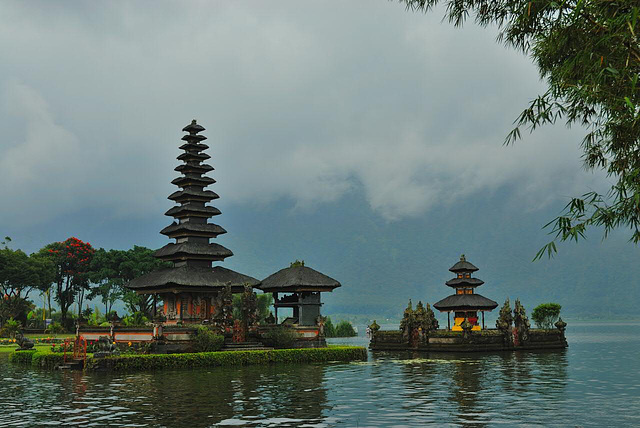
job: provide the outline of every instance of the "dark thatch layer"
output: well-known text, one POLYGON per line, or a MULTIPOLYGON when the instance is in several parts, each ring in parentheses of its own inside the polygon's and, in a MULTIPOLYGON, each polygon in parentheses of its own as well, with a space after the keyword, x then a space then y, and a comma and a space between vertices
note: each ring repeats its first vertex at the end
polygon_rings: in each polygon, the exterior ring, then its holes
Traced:
POLYGON ((462 256, 460 261, 459 261, 455 264, 449 269, 451 272, 458 273, 474 272, 479 270, 478 268, 469 262, 462 256))
POLYGON ((283 269, 271 275, 262 281, 262 284, 258 287, 264 291, 269 292, 281 291, 288 292, 293 292, 297 290, 311 291, 315 290, 320 291, 329 291, 342 285, 334 279, 306 266, 297 266, 283 269))
POLYGON ((456 278, 446 281, 445 285, 452 287, 476 287, 484 284, 484 281, 476 278, 456 278))
POLYGON ((186 164, 182 164, 173 169, 183 174, 195 173, 198 174, 204 174, 215 169, 211 165, 205 164, 194 165, 186 164))
POLYGON ((456 295, 451 295, 434 304, 433 306, 440 311, 463 310, 494 310, 499 305, 496 302, 478 294, 454 294, 456 295))
POLYGON ((194 153, 187 152, 180 154, 177 158, 178 160, 189 161, 203 161, 209 159, 210 159, 211 156, 205 153, 194 153))
POLYGON ((195 142, 202 141, 207 139, 207 137, 203 135, 199 135, 187 134, 189 135, 184 135, 181 139, 185 141, 191 142, 195 142))
POLYGON ((215 216, 221 214, 221 212, 217 208, 209 206, 201 207, 195 206, 191 206, 191 204, 186 204, 181 206, 176 206, 168 210, 165 215, 169 216, 178 217, 186 217, 192 215, 200 217, 205 216, 215 216))
MULTIPOLYGON (((201 143, 192 142, 188 142, 178 147, 181 149, 187 151, 187 150, 196 151, 198 152, 203 151, 209 148, 209 146, 205 144, 201 143)), ((207 137, 201 136, 192 136, 195 137, 202 137, 206 138, 207 137)))
POLYGON ((248 284, 254 287, 260 283, 257 279, 219 266, 211 268, 199 268, 189 267, 169 268, 156 271, 137 278, 125 285, 127 288, 137 290, 153 288, 159 288, 175 286, 184 287, 202 287, 221 288, 228 284, 232 286, 241 286, 248 284))
POLYGON ((215 237, 226 232, 226 230, 217 224, 205 223, 194 223, 188 222, 179 224, 174 222, 173 224, 164 228, 160 233, 170 237, 181 235, 187 236, 206 237, 215 237))
POLYGON ((196 134, 200 132, 205 130, 205 128, 198 124, 197 123, 195 119, 191 122, 191 123, 183 128, 182 131, 187 132, 191 134, 196 134))
POLYGON ((222 260, 233 255, 231 251, 223 246, 215 243, 203 244, 188 242, 178 244, 170 243, 155 251, 154 256, 163 259, 175 259, 184 256, 197 256, 193 259, 199 259, 222 260))
POLYGON ((183 201, 195 200, 202 201, 210 201, 214 199, 218 199, 220 197, 214 192, 209 190, 205 190, 185 189, 186 190, 177 191, 171 194, 168 198, 169 200, 178 201, 178 202, 183 201))
POLYGON ((181 176, 171 181, 171 183, 176 185, 180 187, 191 186, 200 186, 204 187, 217 182, 212 178, 206 176, 197 178, 191 177, 181 176))

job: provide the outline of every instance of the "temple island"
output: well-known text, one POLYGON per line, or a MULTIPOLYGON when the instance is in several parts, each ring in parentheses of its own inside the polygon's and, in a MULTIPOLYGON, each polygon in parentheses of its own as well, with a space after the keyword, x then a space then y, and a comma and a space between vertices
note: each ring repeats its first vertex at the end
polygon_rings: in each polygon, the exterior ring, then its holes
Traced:
POLYGON ((310 348, 327 347, 323 331, 324 319, 320 313, 322 292, 330 292, 342 284, 298 261, 262 280, 217 265, 233 255, 232 251, 219 244, 210 241, 227 232, 223 227, 208 220, 222 212, 208 203, 220 197, 206 187, 216 182, 206 174, 215 168, 203 162, 211 158, 204 151, 210 147, 203 142, 207 138, 200 133, 206 129, 195 121, 183 128, 182 143, 179 148, 184 151, 176 158, 183 162, 174 169, 182 175, 171 182, 179 188, 167 198, 177 204, 166 212, 174 221, 159 233, 176 240, 155 251, 154 256, 171 264, 170 267, 142 275, 125 285, 142 297, 153 300, 153 326, 130 328, 117 325, 107 329, 81 325, 78 334, 86 340, 93 341, 107 336, 112 342, 147 342, 153 344, 153 352, 164 353, 184 352, 192 349, 192 339, 197 326, 204 326, 225 337, 224 350, 268 350, 272 330, 285 327, 297 337, 291 346, 298 348, 310 348), (275 315, 267 324, 257 325, 257 297, 254 288, 273 294, 275 315), (233 294, 241 294, 243 320, 233 319, 233 294), (293 314, 278 325, 278 308, 290 308, 293 314))
POLYGON ((444 284, 455 290, 454 294, 447 296, 432 306, 442 313, 447 313, 447 329, 441 329, 429 304, 424 305, 420 301, 414 310, 411 301, 405 310, 399 330, 383 331, 375 321, 369 328, 371 332, 370 350, 406 350, 460 352, 495 351, 546 349, 562 349, 568 346, 565 336, 566 323, 560 319, 555 325, 556 329, 532 329, 523 306, 516 299, 513 313, 508 298, 502 307, 494 330, 485 327, 484 313, 498 307, 498 303, 474 292, 475 288, 482 286, 485 282, 471 275, 479 269, 462 256, 449 270, 457 276, 444 284), (480 323, 478 316, 479 312, 482 318, 480 323), (451 324, 452 313, 454 322, 451 324))

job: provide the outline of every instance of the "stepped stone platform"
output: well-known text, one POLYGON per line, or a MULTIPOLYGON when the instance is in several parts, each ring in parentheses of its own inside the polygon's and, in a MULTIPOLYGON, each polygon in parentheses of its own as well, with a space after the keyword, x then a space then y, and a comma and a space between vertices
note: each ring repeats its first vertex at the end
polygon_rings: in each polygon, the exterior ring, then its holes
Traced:
POLYGON ((273 347, 268 347, 257 341, 247 341, 243 342, 226 342, 221 350, 224 351, 239 351, 268 350, 273 350, 273 347))

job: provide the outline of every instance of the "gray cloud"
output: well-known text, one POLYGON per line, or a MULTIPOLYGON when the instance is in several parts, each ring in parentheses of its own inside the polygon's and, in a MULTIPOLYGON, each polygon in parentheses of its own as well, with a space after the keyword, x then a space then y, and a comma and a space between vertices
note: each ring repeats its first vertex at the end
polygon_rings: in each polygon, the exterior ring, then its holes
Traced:
POLYGON ((532 209, 583 190, 586 182, 597 187, 603 178, 586 175, 580 168, 578 143, 581 133, 556 127, 536 133, 514 147, 502 148, 502 141, 518 112, 542 87, 529 60, 494 43, 495 31, 469 26, 461 30, 439 22, 441 14, 422 15, 405 11, 402 6, 388 1, 326 2, 312 5, 295 2, 251 2, 220 5, 204 2, 164 2, 86 3, 4 2, 0 5, 0 80, 5 113, 0 120, 0 126, 8 131, 0 142, 0 197, 5 203, 0 219, 27 223, 96 206, 112 216, 145 216, 165 209, 182 126, 195 116, 208 130, 217 191, 229 204, 269 203, 286 198, 302 209, 314 209, 363 189, 371 208, 389 221, 421 215, 443 204, 455 204, 471 194, 512 186, 513 203, 532 209))

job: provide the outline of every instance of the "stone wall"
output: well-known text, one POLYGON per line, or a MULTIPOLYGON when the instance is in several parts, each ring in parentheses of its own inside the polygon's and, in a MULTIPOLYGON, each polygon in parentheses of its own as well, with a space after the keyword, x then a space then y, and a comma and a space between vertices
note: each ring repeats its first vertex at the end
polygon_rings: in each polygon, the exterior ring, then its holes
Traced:
POLYGON ((568 346, 565 336, 560 330, 539 330, 533 329, 529 331, 529 335, 527 340, 516 345, 500 331, 495 329, 487 329, 479 331, 460 332, 445 330, 438 330, 431 332, 427 338, 412 347, 401 331, 379 331, 375 333, 370 343, 370 350, 412 350, 434 352, 478 352, 547 349, 562 349, 568 346))

